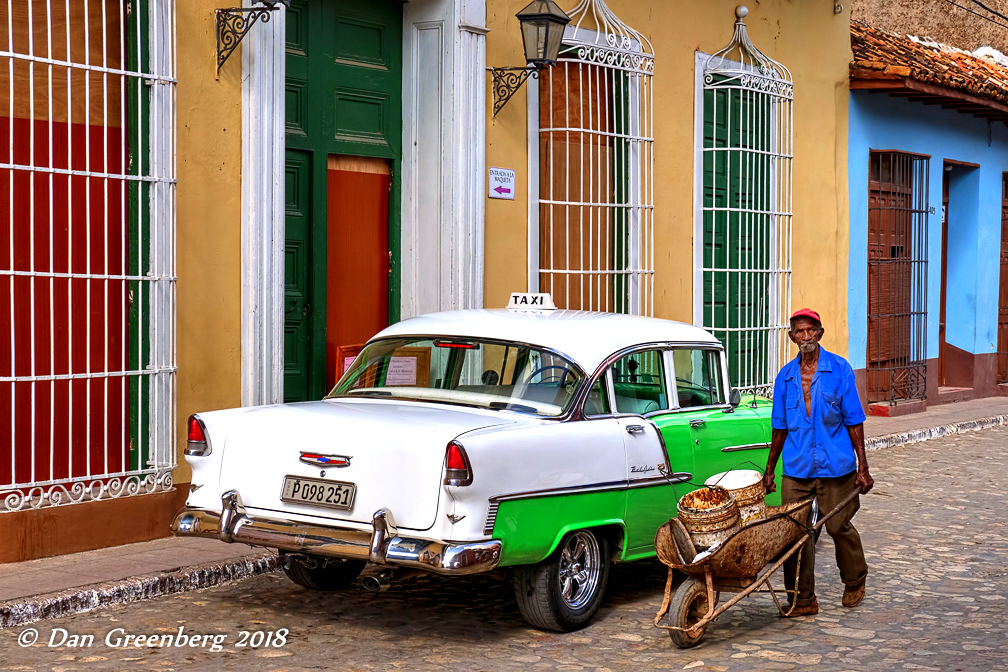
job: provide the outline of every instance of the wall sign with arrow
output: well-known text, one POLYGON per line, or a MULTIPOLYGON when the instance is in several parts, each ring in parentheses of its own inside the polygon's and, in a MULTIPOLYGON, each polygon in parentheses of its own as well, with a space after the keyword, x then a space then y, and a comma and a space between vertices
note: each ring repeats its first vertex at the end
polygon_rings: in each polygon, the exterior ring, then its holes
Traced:
POLYGON ((514 200, 515 196, 515 170, 501 168, 489 167, 488 193, 490 198, 501 199, 514 200))

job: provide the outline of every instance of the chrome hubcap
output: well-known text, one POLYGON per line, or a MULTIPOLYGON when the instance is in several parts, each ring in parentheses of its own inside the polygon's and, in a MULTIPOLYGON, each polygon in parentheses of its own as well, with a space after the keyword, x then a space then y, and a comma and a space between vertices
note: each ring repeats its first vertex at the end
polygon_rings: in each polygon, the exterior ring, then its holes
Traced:
POLYGON ((601 560, 598 543, 594 535, 586 531, 578 531, 569 536, 562 547, 559 568, 560 596, 566 606, 573 610, 581 609, 592 599, 598 586, 601 560))

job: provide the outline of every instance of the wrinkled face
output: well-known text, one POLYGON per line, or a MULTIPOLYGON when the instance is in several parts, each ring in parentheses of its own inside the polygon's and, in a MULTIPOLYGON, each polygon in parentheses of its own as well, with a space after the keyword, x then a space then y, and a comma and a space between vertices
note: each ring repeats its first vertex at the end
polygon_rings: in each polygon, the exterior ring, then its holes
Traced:
POLYGON ((798 347, 802 354, 810 354, 814 352, 818 346, 818 344, 824 333, 824 329, 814 320, 805 316, 792 319, 789 333, 789 337, 798 347))

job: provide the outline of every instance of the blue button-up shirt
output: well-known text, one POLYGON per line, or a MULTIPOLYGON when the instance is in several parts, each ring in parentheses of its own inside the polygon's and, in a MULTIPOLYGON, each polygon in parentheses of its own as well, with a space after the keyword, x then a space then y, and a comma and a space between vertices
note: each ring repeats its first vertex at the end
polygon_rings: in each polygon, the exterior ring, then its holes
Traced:
POLYGON ((773 398, 772 427, 789 431, 782 452, 784 475, 795 478, 841 477, 856 470, 858 462, 846 427, 864 423, 865 416, 857 393, 853 371, 846 360, 825 350, 820 346, 818 366, 811 385, 811 418, 806 410, 800 370, 800 355, 784 366, 775 379, 773 398))

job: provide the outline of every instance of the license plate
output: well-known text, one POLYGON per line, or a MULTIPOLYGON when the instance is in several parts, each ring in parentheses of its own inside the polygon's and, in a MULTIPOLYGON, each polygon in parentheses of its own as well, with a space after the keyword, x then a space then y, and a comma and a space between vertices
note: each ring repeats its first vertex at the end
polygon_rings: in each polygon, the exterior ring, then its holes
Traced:
POLYGON ((282 501, 345 510, 352 509, 356 488, 354 483, 331 481, 327 480, 290 476, 285 476, 281 499, 282 501))

